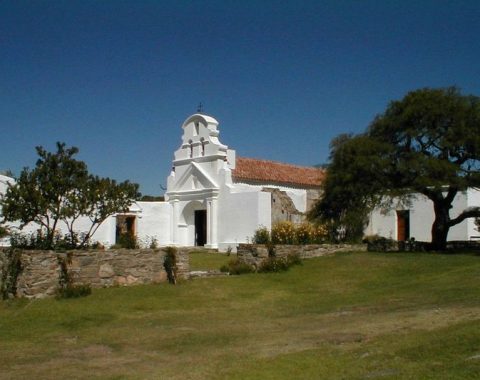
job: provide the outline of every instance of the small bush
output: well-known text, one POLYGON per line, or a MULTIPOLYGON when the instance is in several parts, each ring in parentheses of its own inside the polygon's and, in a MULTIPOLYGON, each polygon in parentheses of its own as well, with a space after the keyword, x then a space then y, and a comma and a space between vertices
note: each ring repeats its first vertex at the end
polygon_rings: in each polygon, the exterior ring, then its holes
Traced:
POLYGON ((57 291, 57 298, 74 298, 85 297, 91 294, 92 291, 90 285, 68 285, 68 286, 60 288, 57 291))
POLYGON ((313 224, 312 227, 313 234, 311 238, 311 244, 319 244, 324 243, 328 241, 329 235, 329 231, 326 225, 322 224, 313 224))
POLYGON ((149 247, 151 249, 157 249, 158 247, 158 240, 154 237, 152 237, 150 242, 149 247))
POLYGON ((6 227, 2 226, 0 226, 0 238, 3 238, 9 235, 9 231, 6 227))
POLYGON ((226 273, 228 272, 232 275, 238 275, 243 274, 250 273, 254 272, 254 267, 236 258, 229 261, 228 264, 224 265, 220 268, 220 271, 226 273))
POLYGON ((177 281, 177 249, 174 247, 167 247, 166 249, 166 253, 164 261, 164 267, 167 274, 168 282, 175 285, 177 281))
POLYGON ((136 236, 133 235, 129 233, 120 234, 118 244, 119 244, 121 248, 130 249, 134 249, 139 248, 139 245, 136 236))
POLYGON ((266 244, 266 247, 268 251, 268 257, 276 257, 276 248, 274 244, 270 242, 266 244))
POLYGON ((272 243, 277 244, 296 244, 296 235, 295 226, 292 222, 288 221, 282 221, 277 223, 272 226, 271 239, 272 243))
POLYGON ((288 270, 289 267, 286 259, 282 258, 270 257, 262 261, 258 269, 259 274, 260 273, 275 272, 279 272, 288 270))
POLYGON ((380 252, 398 251, 398 245, 397 241, 392 239, 383 237, 376 235, 372 235, 370 236, 366 236, 362 241, 367 244, 367 251, 380 252))
POLYGON ((10 248, 5 251, 5 259, 3 268, 0 266, 0 291, 2 299, 6 299, 15 297, 17 289, 18 278, 23 269, 21 257, 22 251, 10 248))
POLYGON ((302 259, 301 259, 299 254, 289 254, 286 259, 289 266, 300 265, 302 264, 302 259))
POLYGON ((271 242, 270 234, 269 230, 265 227, 260 227, 255 231, 253 239, 252 239, 254 244, 267 244, 271 242))
POLYGON ((279 272, 286 271, 292 266, 301 264, 301 260, 298 254, 291 254, 284 258, 272 257, 267 258, 262 262, 258 269, 258 272, 262 273, 275 272, 279 272))
POLYGON ((89 243, 87 240, 84 245, 79 243, 85 238, 83 233, 80 234, 76 233, 62 235, 56 231, 51 242, 41 229, 35 232, 29 233, 24 233, 14 232, 10 234, 10 246, 13 248, 17 248, 31 250, 48 250, 63 251, 75 249, 84 249, 89 248, 89 243))
POLYGON ((296 242, 299 244, 310 244, 314 241, 315 237, 315 229, 313 225, 309 223, 302 223, 295 228, 295 234, 296 242))

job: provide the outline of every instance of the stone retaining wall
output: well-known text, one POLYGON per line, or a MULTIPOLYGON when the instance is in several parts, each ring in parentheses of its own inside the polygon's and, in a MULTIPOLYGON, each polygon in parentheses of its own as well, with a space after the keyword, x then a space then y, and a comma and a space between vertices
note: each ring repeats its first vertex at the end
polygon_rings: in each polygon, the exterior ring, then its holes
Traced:
MULTIPOLYGON (((17 281, 16 297, 41 298, 54 295, 59 285, 59 279, 61 274, 60 265, 60 260, 66 260, 69 273, 74 284, 87 284, 93 287, 103 287, 167 282, 167 276, 164 266, 164 261, 166 253, 166 249, 135 249, 131 250, 123 249, 118 250, 80 251, 70 251, 66 253, 59 253, 52 251, 21 251, 22 270, 17 281)), ((189 277, 189 248, 177 248, 177 277, 185 279, 189 277)), ((6 267, 6 250, 0 250, 0 282, 6 267)))
MULTIPOLYGON (((366 251, 367 247, 363 244, 320 244, 318 245, 275 245, 274 249, 276 257, 286 257, 291 254, 299 255, 300 258, 305 259, 324 256, 339 252, 360 251, 366 251)), ((237 255, 239 259, 253 266, 258 267, 262 261, 268 257, 268 248, 266 245, 246 244, 239 244, 237 251, 237 255)))

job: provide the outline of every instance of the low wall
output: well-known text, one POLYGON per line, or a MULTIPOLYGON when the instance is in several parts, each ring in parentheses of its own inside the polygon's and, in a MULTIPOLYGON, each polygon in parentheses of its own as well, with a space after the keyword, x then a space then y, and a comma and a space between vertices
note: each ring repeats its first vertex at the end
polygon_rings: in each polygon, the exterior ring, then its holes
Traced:
MULTIPOLYGON (((65 253, 59 253, 52 251, 19 251, 22 269, 17 279, 16 297, 41 298, 54 295, 58 287, 61 273, 59 261, 66 258, 69 275, 74 284, 88 284, 93 287, 103 287, 142 284, 166 282, 167 276, 164 266, 164 262, 166 253, 165 249, 134 249, 130 250, 124 249, 117 250, 81 251, 72 251, 65 253)), ((189 277, 189 263, 188 248, 177 248, 177 277, 185 279, 189 277)), ((0 250, 0 282, 6 269, 6 250, 0 250)))
MULTIPOLYGON (((339 252, 360 251, 366 251, 366 245, 362 244, 320 244, 318 245, 275 245, 275 253, 276 257, 286 257, 291 254, 299 255, 300 258, 305 259, 324 256, 339 252)), ((262 261, 268 257, 268 249, 266 245, 246 244, 240 244, 237 248, 237 257, 241 260, 253 266, 258 267, 262 261)))

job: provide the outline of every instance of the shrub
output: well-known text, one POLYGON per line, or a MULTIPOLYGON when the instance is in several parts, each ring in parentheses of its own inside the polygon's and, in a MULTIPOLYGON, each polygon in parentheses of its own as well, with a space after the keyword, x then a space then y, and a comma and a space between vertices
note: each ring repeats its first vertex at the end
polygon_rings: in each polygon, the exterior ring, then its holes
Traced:
POLYGON ((10 234, 10 246, 13 248, 17 248, 31 250, 49 250, 62 251, 74 249, 86 249, 90 247, 87 240, 86 245, 80 246, 79 241, 84 238, 84 234, 79 234, 75 232, 62 235, 57 231, 53 236, 53 240, 49 242, 49 238, 40 229, 35 232, 29 233, 24 233, 14 232, 10 234))
POLYGON ((302 259, 301 259, 299 254, 291 253, 293 254, 289 254, 286 259, 288 263, 289 267, 292 266, 297 265, 301 265, 302 263, 302 259))
POLYGON ((225 273, 226 272, 230 273, 232 275, 238 275, 243 274, 250 273, 254 272, 254 267, 242 261, 237 258, 236 258, 229 261, 228 264, 224 265, 220 268, 220 271, 225 273))
POLYGON ((265 227, 260 227, 255 231, 253 239, 252 239, 254 244, 267 244, 271 241, 270 234, 269 230, 265 227))
POLYGON ((292 266, 301 264, 301 260, 299 255, 291 254, 284 258, 273 257, 269 257, 263 261, 258 268, 258 272, 262 273, 273 272, 280 272, 288 270, 292 266))
POLYGON ((277 244, 296 244, 296 238, 295 227, 293 223, 289 221, 282 221, 277 223, 272 226, 271 239, 272 243, 277 244))
POLYGON ((0 238, 3 238, 9 235, 9 232, 7 228, 3 226, 0 226, 0 238))
POLYGON ((312 224, 313 235, 311 241, 312 244, 319 244, 324 243, 328 240, 329 236, 329 231, 326 225, 322 224, 314 224, 313 226, 312 224))
POLYGON ((270 257, 264 260, 263 260, 258 269, 259 274, 260 273, 275 272, 287 271, 289 267, 286 259, 282 258, 270 257))
POLYGON ((121 248, 130 249, 134 249, 139 248, 139 245, 136 236, 129 233, 120 234, 118 244, 119 244, 121 248))
POLYGON ((11 248, 4 251, 5 256, 4 265, 2 269, 0 266, 0 291, 2 299, 7 299, 16 296, 18 277, 23 269, 21 259, 22 251, 11 248))
POLYGON ((149 247, 151 249, 157 249, 158 247, 158 240, 154 237, 152 237, 150 242, 149 247))
POLYGON ((309 223, 303 223, 295 227, 295 238, 297 243, 300 244, 311 244, 315 239, 315 229, 313 225, 309 223))
POLYGON ((57 292, 57 297, 58 299, 63 298, 74 298, 85 297, 91 294, 92 291, 90 285, 73 285, 69 285, 58 289, 57 292))
POLYGON ((164 267, 167 274, 168 282, 175 285, 177 281, 177 249, 174 247, 167 247, 166 249, 166 253, 164 261, 164 267))
POLYGON ((364 237, 363 242, 367 244, 367 250, 370 251, 379 252, 398 251, 398 245, 397 241, 392 239, 383 237, 376 235, 372 235, 364 237))

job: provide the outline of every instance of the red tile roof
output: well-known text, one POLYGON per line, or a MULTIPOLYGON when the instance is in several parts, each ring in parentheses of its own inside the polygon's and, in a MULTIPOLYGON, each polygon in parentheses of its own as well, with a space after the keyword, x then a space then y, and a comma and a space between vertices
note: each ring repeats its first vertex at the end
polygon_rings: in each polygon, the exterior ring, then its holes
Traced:
POLYGON ((236 157, 236 168, 232 171, 232 175, 234 182, 251 182, 274 183, 304 187, 319 187, 325 176, 325 171, 319 168, 299 166, 272 161, 263 160, 248 158, 236 157))

